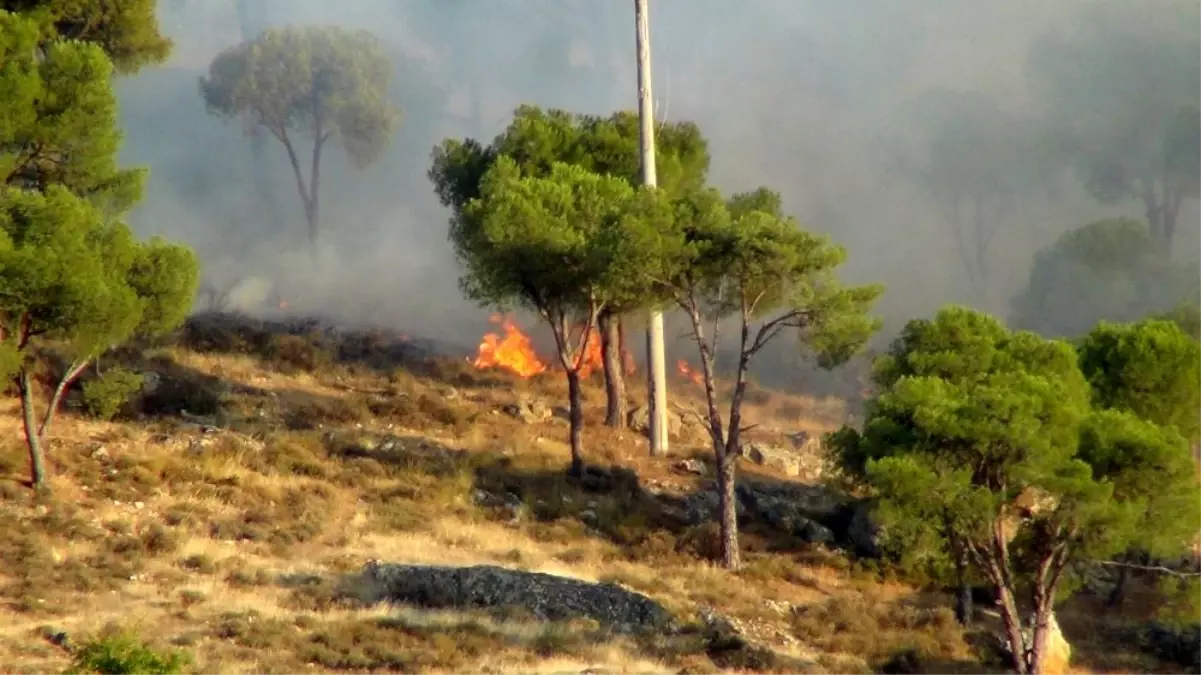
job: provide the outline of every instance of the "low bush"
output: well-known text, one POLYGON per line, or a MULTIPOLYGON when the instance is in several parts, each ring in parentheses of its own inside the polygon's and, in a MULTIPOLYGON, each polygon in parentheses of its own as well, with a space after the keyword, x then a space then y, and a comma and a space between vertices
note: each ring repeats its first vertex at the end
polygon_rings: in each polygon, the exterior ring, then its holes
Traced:
POLYGON ((113 419, 129 401, 134 394, 142 387, 144 378, 141 374, 122 368, 111 368, 101 376, 84 382, 82 386, 82 400, 83 408, 89 416, 105 421, 113 419))
POLYGON ((102 675, 177 675, 192 663, 189 654, 177 651, 158 651, 146 645, 130 632, 111 630, 105 634, 87 641, 78 648, 68 672, 102 675))

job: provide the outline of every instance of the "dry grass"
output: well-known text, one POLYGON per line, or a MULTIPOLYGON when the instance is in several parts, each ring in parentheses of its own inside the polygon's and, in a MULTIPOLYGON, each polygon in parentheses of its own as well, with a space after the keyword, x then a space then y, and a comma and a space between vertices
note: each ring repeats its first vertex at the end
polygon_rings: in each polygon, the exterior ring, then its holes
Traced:
MULTIPOLYGON (((566 481, 566 426, 559 418, 528 425, 498 411, 521 396, 539 396, 556 405, 564 393, 559 378, 541 377, 527 381, 448 359, 405 369, 337 365, 336 356, 300 338, 266 342, 257 336, 207 336, 201 352, 173 346, 150 356, 165 381, 142 420, 100 423, 64 414, 47 453, 53 476, 50 495, 35 495, 18 484, 26 469, 17 416, 8 400, 0 422, 0 613, 0 663, 13 672, 62 671, 71 656, 45 636, 65 631, 75 643, 115 622, 155 646, 187 649, 201 672, 578 672, 589 667, 607 672, 754 670, 870 671, 907 649, 941 668, 968 672, 982 667, 942 601, 859 573, 841 554, 803 548, 778 553, 748 537, 748 566, 734 575, 710 563, 715 540, 711 526, 684 528, 641 490, 647 483, 678 491, 695 490, 699 479, 672 472, 673 457, 652 461, 639 435, 599 428, 604 393, 595 383, 586 391, 588 458, 611 469, 582 482, 566 481), (509 617, 366 606, 357 599, 351 575, 369 559, 411 563, 492 564, 622 584, 655 597, 688 623, 712 606, 768 650, 737 649, 691 630, 673 638, 617 639, 591 624, 550 625, 509 617), (477 506, 478 492, 510 496, 508 506, 477 506)), ((766 439, 803 429, 817 433, 835 427, 842 413, 837 404, 756 389, 746 416, 766 439)), ((673 447, 679 456, 705 452, 704 442, 683 440, 673 447)))

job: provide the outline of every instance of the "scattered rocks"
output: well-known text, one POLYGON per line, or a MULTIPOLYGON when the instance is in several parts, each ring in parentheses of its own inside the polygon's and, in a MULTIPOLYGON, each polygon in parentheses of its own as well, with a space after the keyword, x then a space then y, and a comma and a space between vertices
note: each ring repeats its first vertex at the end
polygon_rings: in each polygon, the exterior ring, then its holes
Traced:
MULTIPOLYGON (((831 525, 839 520, 846 507, 843 500, 837 493, 818 487, 789 483, 776 485, 741 482, 736 487, 736 502, 737 516, 741 522, 760 521, 809 543, 831 544, 840 539, 831 525)), ((716 491, 706 490, 687 495, 679 500, 679 515, 688 525, 695 526, 714 521, 718 513, 719 499, 716 491)))
POLYGON ((772 468, 790 477, 797 477, 800 473, 800 465, 796 453, 792 450, 781 446, 758 443, 747 443, 742 446, 742 455, 755 464, 772 468))
POLYGON ((797 641, 788 632, 724 616, 708 608, 701 608, 698 617, 703 627, 703 633, 707 646, 707 654, 719 668, 749 672, 786 672, 801 673, 814 672, 817 664, 778 653, 768 643, 783 643, 790 646, 797 641))
POLYGON ((755 464, 772 468, 790 477, 797 477, 807 482, 819 482, 825 473, 826 462, 824 449, 819 438, 813 436, 806 432, 802 431, 789 436, 793 447, 787 447, 780 445, 753 442, 744 444, 742 448, 742 455, 755 464))
POLYGON ((543 621, 564 621, 581 618, 592 619, 616 632, 625 633, 669 630, 675 625, 670 613, 654 600, 612 584, 595 584, 571 578, 506 569, 494 566, 452 567, 386 564, 371 560, 364 569, 363 577, 373 587, 374 601, 388 601, 441 609, 521 608, 543 621))
POLYGON ((773 495, 762 491, 758 491, 740 484, 736 491, 739 501, 746 505, 747 510, 756 514, 774 527, 785 533, 796 536, 809 543, 829 544, 835 541, 835 535, 829 528, 817 522, 802 509, 803 505, 786 496, 773 495))
MULTIPOLYGON (((715 520, 719 507, 719 497, 715 491, 694 492, 684 497, 681 505, 683 518, 688 525, 693 526, 701 525, 715 520)), ((744 520, 750 515, 743 502, 739 501, 736 505, 738 520, 744 520)))
POLYGON ((541 423, 550 420, 554 413, 545 403, 539 400, 522 399, 515 403, 506 405, 501 409, 508 415, 518 419, 527 424, 541 423))
POLYGON ((673 470, 682 473, 703 476, 708 474, 708 467, 703 461, 693 458, 677 461, 673 466, 673 470))

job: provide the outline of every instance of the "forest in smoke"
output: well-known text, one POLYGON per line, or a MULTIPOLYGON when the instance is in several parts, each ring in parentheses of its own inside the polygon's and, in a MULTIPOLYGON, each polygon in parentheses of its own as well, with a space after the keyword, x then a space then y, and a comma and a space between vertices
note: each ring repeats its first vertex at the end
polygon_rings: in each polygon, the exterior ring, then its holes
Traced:
MULTIPOLYGON (((1164 126, 1201 100, 1201 7, 1195 0, 963 3, 940 0, 873 2, 662 0, 650 3, 657 117, 696 122, 710 143, 713 184, 729 193, 767 185, 783 193, 786 209, 807 228, 828 234, 849 249, 847 275, 855 281, 886 284, 879 310, 886 322, 885 339, 905 320, 954 301, 1011 318, 1037 253, 1074 228, 1106 218, 1146 219, 1148 205, 1134 193, 1102 189, 1096 168, 1129 167, 1163 141, 1180 145, 1185 163, 1197 163, 1196 127, 1174 138, 1164 126)), ((599 115, 636 107, 633 3, 586 0, 357 0, 340 4, 309 0, 176 0, 159 2, 161 28, 176 44, 170 62, 118 81, 125 163, 150 167, 150 185, 132 221, 141 234, 161 234, 196 247, 207 286, 227 290, 248 312, 271 310, 267 296, 285 298, 291 310, 343 321, 375 323, 471 347, 487 326, 488 313, 461 297, 443 210, 427 177, 431 148, 447 136, 492 140, 522 103, 599 115), (310 264, 301 209, 284 150, 269 138, 265 149, 267 181, 255 183, 251 144, 240 126, 209 115, 196 87, 215 55, 272 27, 304 24, 338 25, 372 31, 384 46, 394 66, 390 94, 401 115, 398 131, 376 165, 355 171, 338 152, 327 157, 322 198, 326 227, 319 268, 310 264)), ((1196 185, 1184 186, 1170 247, 1186 278, 1199 257, 1196 185)), ((781 361, 799 362, 785 341, 759 367, 779 377, 781 361)), ((1181 301, 1178 287, 1146 293, 1165 309, 1181 301)), ((1090 319, 1126 319, 1096 306, 1090 319)))

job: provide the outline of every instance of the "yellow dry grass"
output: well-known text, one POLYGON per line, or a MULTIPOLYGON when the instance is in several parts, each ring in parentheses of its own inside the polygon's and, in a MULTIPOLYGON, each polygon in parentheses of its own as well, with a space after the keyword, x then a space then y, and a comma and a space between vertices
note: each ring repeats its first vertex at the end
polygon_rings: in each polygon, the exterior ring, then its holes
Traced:
MULTIPOLYGON (((555 405, 563 389, 554 377, 525 382, 495 374, 479 376, 450 364, 431 377, 342 367, 285 373, 249 354, 200 354, 176 347, 158 355, 189 371, 221 380, 222 409, 207 429, 188 416, 104 424, 64 413, 52 431, 50 496, 36 496, 18 484, 26 469, 15 402, 4 401, 0 417, 0 662, 6 672, 60 672, 70 660, 67 651, 44 638, 62 630, 77 641, 117 623, 155 646, 187 649, 201 672, 490 672, 571 673, 589 669, 614 673, 697 672, 756 667, 727 662, 694 641, 656 642, 611 637, 588 626, 548 625, 512 618, 358 604, 347 581, 367 560, 456 565, 494 564, 597 581, 613 581, 652 596, 688 622, 709 606, 734 620, 762 646, 808 662, 812 671, 869 672, 900 649, 917 647, 933 661, 967 672, 982 668, 944 606, 907 587, 859 572, 837 553, 749 547, 747 570, 736 574, 720 569, 688 543, 706 533, 663 530, 631 501, 573 491, 558 474, 567 462, 566 427, 556 421, 522 424, 497 410, 521 396, 542 396, 555 405), (485 475, 522 484, 528 491, 517 522, 474 505, 471 495, 485 475), (369 432, 394 435, 405 450, 349 453, 338 433, 354 439, 369 432), (591 529, 578 518, 585 505, 605 522, 591 529)), ((598 428, 604 394, 595 384, 587 389, 589 458, 634 470, 640 480, 686 489, 698 479, 672 473, 673 458, 650 459, 645 441, 636 434, 598 428)), ((759 391, 746 414, 766 438, 802 429, 818 434, 837 426, 841 413, 837 403, 759 391)), ((705 452, 703 438, 675 444, 677 457, 705 452)))

